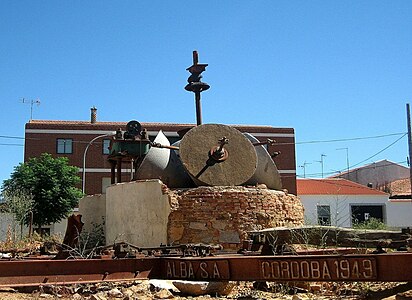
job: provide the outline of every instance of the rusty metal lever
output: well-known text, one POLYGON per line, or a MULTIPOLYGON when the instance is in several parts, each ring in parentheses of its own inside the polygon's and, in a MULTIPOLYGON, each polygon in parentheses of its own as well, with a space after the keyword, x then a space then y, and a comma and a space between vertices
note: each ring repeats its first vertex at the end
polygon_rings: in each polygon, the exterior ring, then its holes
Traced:
POLYGON ((164 148, 174 150, 179 150, 179 147, 175 146, 162 145, 162 144, 155 142, 150 142, 150 146, 153 147, 160 148, 164 148))
POLYGON ((273 140, 268 138, 266 141, 262 142, 253 143, 253 146, 268 145, 274 145, 276 142, 276 140, 273 140))

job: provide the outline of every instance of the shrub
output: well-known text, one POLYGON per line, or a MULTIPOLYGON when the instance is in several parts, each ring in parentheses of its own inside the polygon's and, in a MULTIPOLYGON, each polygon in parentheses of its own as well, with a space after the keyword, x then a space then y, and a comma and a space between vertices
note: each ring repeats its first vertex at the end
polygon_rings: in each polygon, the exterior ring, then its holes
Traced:
POLYGON ((370 218, 366 221, 355 224, 353 226, 354 229, 367 229, 384 230, 388 229, 387 225, 379 219, 375 218, 371 217, 373 218, 370 218))

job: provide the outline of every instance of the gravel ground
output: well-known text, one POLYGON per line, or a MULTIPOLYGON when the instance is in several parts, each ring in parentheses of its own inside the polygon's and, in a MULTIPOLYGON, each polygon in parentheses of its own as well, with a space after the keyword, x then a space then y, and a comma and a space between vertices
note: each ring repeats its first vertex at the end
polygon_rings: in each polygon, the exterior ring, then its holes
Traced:
POLYGON ((40 288, 33 288, 19 291, 11 289, 4 289, 0 290, 0 299, 20 300, 31 299, 71 299, 80 300, 84 299, 93 300, 120 299, 126 300, 137 299, 186 299, 199 300, 222 299, 237 299, 241 300, 268 299, 298 300, 321 299, 342 299, 346 300, 353 299, 412 299, 412 284, 402 283, 300 283, 292 286, 270 283, 261 285, 258 287, 251 282, 232 282, 233 288, 230 293, 224 296, 215 295, 190 296, 184 295, 180 292, 155 286, 148 281, 136 281, 131 283, 104 283, 89 285, 53 286, 47 286, 40 288))

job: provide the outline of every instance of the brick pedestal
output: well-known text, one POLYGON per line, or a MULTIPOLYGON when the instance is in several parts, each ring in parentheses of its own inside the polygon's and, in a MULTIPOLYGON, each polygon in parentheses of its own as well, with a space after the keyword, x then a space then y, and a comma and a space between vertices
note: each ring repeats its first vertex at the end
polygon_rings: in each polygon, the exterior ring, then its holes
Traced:
POLYGON ((237 249, 246 237, 248 231, 281 226, 303 225, 304 217, 304 208, 297 196, 278 191, 256 188, 250 188, 238 187, 203 187, 181 190, 167 190, 171 204, 172 210, 169 216, 167 237, 169 243, 181 244, 192 243, 222 244, 225 249, 237 249))

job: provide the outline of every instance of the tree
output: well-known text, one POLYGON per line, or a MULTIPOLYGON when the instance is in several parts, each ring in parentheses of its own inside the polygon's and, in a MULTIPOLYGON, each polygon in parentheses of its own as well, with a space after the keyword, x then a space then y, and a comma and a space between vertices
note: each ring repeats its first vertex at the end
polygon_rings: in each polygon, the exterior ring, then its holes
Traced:
MULTIPOLYGON (((64 157, 54 158, 49 153, 43 153, 40 157, 29 159, 26 163, 22 163, 16 167, 10 178, 3 182, 2 190, 9 195, 14 195, 19 192, 33 195, 33 223, 40 229, 42 226, 57 222, 66 217, 78 203, 79 199, 83 196, 82 191, 74 186, 81 181, 78 175, 78 168, 73 166, 68 166, 68 159, 64 157)), ((28 219, 25 219, 25 223, 28 224, 28 219)))
POLYGON ((14 191, 12 195, 5 191, 3 194, 6 206, 6 211, 11 213, 14 215, 14 219, 17 221, 20 226, 20 238, 22 238, 23 232, 23 226, 25 222, 29 222, 33 207, 34 203, 33 196, 24 192, 20 191, 14 191))

